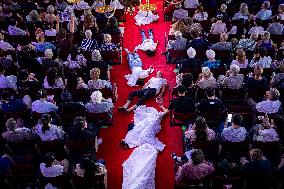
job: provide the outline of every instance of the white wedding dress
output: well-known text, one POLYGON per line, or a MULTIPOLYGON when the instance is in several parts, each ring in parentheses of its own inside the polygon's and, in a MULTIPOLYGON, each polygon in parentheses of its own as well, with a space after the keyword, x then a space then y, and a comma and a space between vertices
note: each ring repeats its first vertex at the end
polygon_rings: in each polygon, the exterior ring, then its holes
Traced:
POLYGON ((159 16, 152 13, 154 12, 150 11, 145 11, 139 10, 137 14, 134 18, 136 21, 136 25, 140 26, 142 25, 146 25, 151 23, 155 21, 159 18, 159 16))
POLYGON ((142 78, 144 79, 148 77, 149 75, 148 70, 144 70, 140 67, 136 67, 136 66, 132 68, 132 73, 130 74, 128 74, 124 76, 127 80, 127 84, 132 87, 135 86, 138 79, 138 78, 142 78))
POLYGON ((147 107, 144 105, 138 107, 135 111, 134 116, 134 125, 133 129, 128 132, 124 140, 123 141, 128 144, 129 147, 132 148, 138 146, 140 146, 147 143, 154 147, 157 150, 161 151, 164 149, 165 145, 161 142, 160 142, 156 136, 156 134, 160 131, 161 127, 160 123, 162 118, 165 114, 164 112, 158 112, 155 108, 151 107, 147 107))
POLYGON ((157 151, 154 147, 149 144, 143 144, 142 146, 138 147, 134 150, 130 156, 123 164, 123 180, 122 189, 155 189, 155 171, 156 165, 157 151))

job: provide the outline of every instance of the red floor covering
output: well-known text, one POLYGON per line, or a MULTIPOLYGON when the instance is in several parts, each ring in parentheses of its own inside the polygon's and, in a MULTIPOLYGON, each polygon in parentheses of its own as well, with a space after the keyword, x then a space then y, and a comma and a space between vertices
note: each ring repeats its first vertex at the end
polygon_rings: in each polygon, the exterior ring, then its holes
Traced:
MULTIPOLYGON (((114 125, 105 129, 101 129, 100 136, 103 140, 103 143, 99 146, 98 157, 106 160, 106 165, 108 172, 108 189, 120 189, 122 185, 122 163, 128 158, 132 151, 131 149, 125 150, 119 148, 119 143, 125 136, 127 132, 127 126, 133 119, 133 113, 128 114, 117 112, 117 107, 124 104, 130 91, 138 89, 138 87, 132 87, 127 86, 124 76, 130 72, 127 65, 125 53, 124 52, 123 63, 122 65, 113 66, 111 77, 112 82, 118 83, 118 102, 115 103, 114 118, 114 125)), ((180 127, 170 127, 169 115, 162 121, 162 128, 157 137, 166 145, 164 151, 158 154, 156 173, 156 189, 170 189, 174 188, 174 165, 170 153, 175 152, 178 154, 182 154, 182 132, 180 127)), ((160 17, 156 23, 140 27, 146 31, 152 27, 155 40, 159 42, 155 57, 149 57, 141 51, 137 52, 140 54, 145 69, 152 65, 155 70, 155 72, 151 74, 149 78, 155 75, 156 71, 158 70, 162 71, 169 84, 169 88, 173 87, 175 83, 174 67, 166 64, 165 56, 160 53, 165 51, 165 32, 169 32, 170 23, 163 20, 162 0, 152 0, 151 3, 155 3, 158 8, 158 13, 160 17)), ((124 41, 124 47, 125 47, 132 51, 137 45, 141 43, 141 35, 140 37, 138 26, 135 25, 134 16, 127 15, 127 20, 124 24, 125 28, 124 41)), ((146 103, 147 106, 153 106, 158 109, 159 108, 154 99, 146 103)), ((165 94, 164 104, 167 108, 169 101, 168 89, 165 94)))

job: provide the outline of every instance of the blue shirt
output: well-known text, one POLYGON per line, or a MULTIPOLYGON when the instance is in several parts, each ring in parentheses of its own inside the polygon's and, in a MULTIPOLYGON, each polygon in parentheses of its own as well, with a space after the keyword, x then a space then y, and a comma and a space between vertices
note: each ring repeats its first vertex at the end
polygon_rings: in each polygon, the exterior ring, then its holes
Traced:
POLYGON ((220 66, 220 61, 218 60, 213 61, 207 60, 209 61, 205 61, 202 66, 203 67, 207 67, 211 69, 214 68, 219 68, 220 66))

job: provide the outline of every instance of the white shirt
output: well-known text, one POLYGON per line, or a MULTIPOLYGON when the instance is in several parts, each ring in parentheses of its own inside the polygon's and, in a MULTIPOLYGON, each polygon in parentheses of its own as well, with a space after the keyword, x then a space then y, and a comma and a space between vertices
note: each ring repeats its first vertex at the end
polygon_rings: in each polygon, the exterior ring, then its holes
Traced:
POLYGON ((63 174, 63 169, 64 169, 62 165, 53 165, 50 167, 46 167, 46 164, 45 163, 41 163, 40 165, 40 169, 43 176, 46 177, 55 177, 59 176, 63 174))
POLYGON ((147 39, 143 41, 143 43, 137 46, 137 49, 139 49, 143 51, 152 50, 152 51, 156 50, 157 44, 158 43, 156 43, 151 39, 147 39))
POLYGON ((208 13, 206 12, 202 12, 204 13, 200 13, 194 14, 193 19, 198 21, 202 21, 207 20, 208 17, 208 13))
POLYGON ((152 77, 149 81, 149 86, 148 84, 147 88, 155 88, 157 91, 157 93, 160 91, 163 86, 167 84, 167 83, 166 79, 162 78, 160 78, 152 77))
POLYGON ((258 112, 269 113, 267 114, 277 113, 281 105, 281 102, 278 100, 273 101, 267 100, 265 101, 263 101, 256 104, 256 108, 258 112))
POLYGON ((246 129, 243 127, 234 128, 231 126, 227 128, 225 128, 223 129, 222 136, 225 141, 236 142, 240 142, 245 140, 246 136, 246 129))
POLYGON ((52 30, 45 30, 45 36, 54 36, 52 37, 56 36, 57 33, 55 29, 50 29, 52 30))
POLYGON ((279 138, 277 132, 272 128, 268 128, 270 129, 263 129, 258 131, 258 135, 256 135, 254 136, 254 140, 264 142, 270 142, 279 141, 279 138))
POLYGON ((262 59, 261 57, 259 61, 255 61, 253 58, 250 63, 250 67, 259 67, 266 68, 270 68, 272 61, 271 57, 269 56, 264 56, 262 59))
POLYGON ((185 8, 189 8, 192 9, 196 8, 199 3, 198 0, 185 0, 184 3, 185 8))
POLYGON ((140 67, 133 67, 132 69, 132 73, 130 74, 125 75, 124 77, 128 80, 127 84, 130 86, 135 86, 138 78, 144 78, 148 77, 148 71, 146 70, 144 70, 140 67))
POLYGON ((253 27, 249 30, 248 34, 258 34, 258 35, 263 33, 264 32, 264 28, 261 26, 257 26, 253 27))

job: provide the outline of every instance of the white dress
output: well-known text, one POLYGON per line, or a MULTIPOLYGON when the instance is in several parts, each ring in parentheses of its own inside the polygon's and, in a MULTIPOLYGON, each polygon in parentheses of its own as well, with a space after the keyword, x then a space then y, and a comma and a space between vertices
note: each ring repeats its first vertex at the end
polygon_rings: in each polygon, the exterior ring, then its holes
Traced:
POLYGON ((124 140, 123 141, 128 144, 129 147, 131 148, 135 147, 140 146, 147 143, 151 145, 156 149, 160 151, 164 149, 165 145, 161 142, 160 142, 156 136, 156 134, 160 131, 161 127, 160 123, 162 118, 165 114, 164 112, 158 112, 155 108, 151 107, 147 107, 144 105, 138 107, 135 111, 134 116, 134 125, 133 129, 128 132, 124 140))
POLYGON ((143 145, 135 149, 134 150, 130 156, 123 164, 123 180, 122 189, 155 189, 155 173, 157 154, 157 150, 152 146, 148 144, 143 144, 143 145))
POLYGON ((139 78, 143 78, 143 79, 148 77, 148 71, 146 70, 144 70, 140 67, 133 67, 132 69, 132 73, 130 74, 128 74, 124 76, 127 80, 128 81, 127 84, 132 87, 133 86, 135 86, 138 79, 139 78))
POLYGON ((139 10, 137 14, 134 18, 136 21, 136 25, 140 26, 143 25, 149 24, 155 21, 159 18, 159 16, 154 14, 150 11, 145 11, 139 10))

